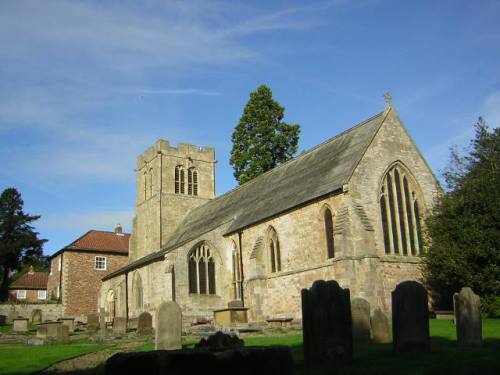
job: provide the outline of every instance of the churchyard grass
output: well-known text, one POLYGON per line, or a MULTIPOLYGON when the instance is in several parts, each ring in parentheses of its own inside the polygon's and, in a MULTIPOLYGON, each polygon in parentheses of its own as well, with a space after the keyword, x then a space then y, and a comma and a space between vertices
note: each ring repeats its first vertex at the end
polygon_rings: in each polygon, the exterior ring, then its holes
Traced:
POLYGON ((34 346, 16 345, 0 345, 0 374, 7 374, 11 375, 20 374, 28 374, 35 371, 39 371, 57 362, 84 354, 95 352, 108 347, 104 344, 90 343, 79 343, 77 344, 61 344, 34 346))
MULTIPOLYGON (((8 324, 6 325, 0 326, 0 333, 11 333, 12 331, 12 324, 8 324)), ((28 323, 28 330, 31 332, 35 332, 37 328, 37 326, 36 325, 32 323, 28 323)))

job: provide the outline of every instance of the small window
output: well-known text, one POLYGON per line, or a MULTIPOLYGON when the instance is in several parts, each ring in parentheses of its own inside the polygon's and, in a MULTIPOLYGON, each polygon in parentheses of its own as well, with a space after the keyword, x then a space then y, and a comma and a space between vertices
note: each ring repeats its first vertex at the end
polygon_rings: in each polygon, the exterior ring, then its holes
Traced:
POLYGON ((38 299, 41 300, 46 300, 47 293, 46 290, 38 290, 38 299))
POLYGON ((17 299, 26 299, 26 290, 17 290, 17 299))
POLYGON ((106 257, 97 256, 96 258, 95 256, 95 269, 98 270, 106 270, 106 257))

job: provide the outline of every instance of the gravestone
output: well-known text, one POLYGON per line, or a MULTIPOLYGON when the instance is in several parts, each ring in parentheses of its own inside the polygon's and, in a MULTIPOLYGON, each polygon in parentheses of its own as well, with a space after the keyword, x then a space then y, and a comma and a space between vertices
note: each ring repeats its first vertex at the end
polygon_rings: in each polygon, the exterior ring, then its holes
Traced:
POLYGON ((141 336, 148 335, 152 334, 152 318, 151 314, 147 312, 144 312, 139 315, 138 319, 137 330, 137 335, 141 336))
POLYGON ((39 325, 38 324, 37 331, 37 337, 40 338, 52 338, 56 339, 58 336, 58 331, 63 324, 63 323, 59 321, 57 322, 46 322, 39 325))
POLYGON ((427 292, 421 284, 415 281, 406 281, 397 285, 396 289, 392 293, 392 317, 393 339, 393 348, 395 353, 400 353, 412 351, 428 351, 430 347, 428 305, 428 299, 427 292))
POLYGON ((182 328, 182 315, 181 310, 177 303, 173 301, 166 302, 163 302, 159 307, 156 317, 155 344, 155 350, 173 350, 182 348, 181 340, 182 328))
POLYGON ((100 328, 99 328, 101 336, 106 334, 106 325, 105 314, 105 310, 104 308, 100 308, 99 311, 99 320, 100 328))
POLYGON ((99 328, 99 316, 96 314, 90 314, 88 315, 87 316, 87 331, 97 331, 99 328))
POLYGON ((7 316, 5 315, 0 315, 0 326, 1 326, 5 325, 7 320, 7 316))
POLYGON ((386 315, 382 311, 379 307, 376 307, 372 315, 370 321, 371 325, 372 339, 374 343, 387 343, 391 342, 390 332, 389 327, 389 321, 386 315))
POLYGON ((16 318, 14 319, 13 320, 13 332, 28 332, 28 325, 29 319, 25 318, 16 318))
POLYGON ((113 321, 113 334, 116 335, 122 335, 126 334, 127 326, 127 319, 124 317, 115 317, 113 321))
POLYGON ((463 287, 460 292, 454 294, 454 303, 457 339, 458 346, 477 345, 482 345, 482 327, 480 303, 480 297, 475 294, 470 287, 463 287))
POLYGON ((354 298, 351 302, 352 327, 353 331, 353 341, 356 343, 366 343, 370 342, 370 305, 368 301, 362 298, 354 298))
POLYGON ((62 324, 67 326, 68 328, 69 333, 73 333, 75 328, 74 320, 76 319, 72 318, 59 318, 58 321, 62 322, 62 324))
POLYGON ((42 318, 42 310, 40 309, 34 309, 32 312, 31 317, 32 323, 37 324, 42 323, 43 319, 42 318))
POLYGON ((65 342, 69 341, 69 327, 66 325, 65 325, 62 324, 57 327, 56 336, 56 340, 60 342, 65 342))
POLYGON ((305 364, 310 367, 324 366, 328 368, 334 368, 341 364, 351 362, 353 353, 350 296, 349 289, 342 289, 336 281, 327 281, 322 280, 314 282, 310 289, 302 289, 301 295, 302 299, 302 313, 304 356, 305 364))
POLYGON ((239 300, 232 300, 227 303, 228 308, 239 308, 243 307, 243 301, 239 300))

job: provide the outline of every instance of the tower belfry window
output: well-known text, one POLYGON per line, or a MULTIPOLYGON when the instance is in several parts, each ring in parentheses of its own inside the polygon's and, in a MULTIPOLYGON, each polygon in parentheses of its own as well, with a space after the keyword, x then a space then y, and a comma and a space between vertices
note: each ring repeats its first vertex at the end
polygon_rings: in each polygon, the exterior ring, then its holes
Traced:
POLYGON ((194 167, 190 167, 188 171, 188 195, 198 195, 198 175, 197 171, 194 167))
POLYGON ((184 169, 183 167, 179 165, 175 167, 175 193, 178 194, 184 194, 185 192, 185 176, 184 169))

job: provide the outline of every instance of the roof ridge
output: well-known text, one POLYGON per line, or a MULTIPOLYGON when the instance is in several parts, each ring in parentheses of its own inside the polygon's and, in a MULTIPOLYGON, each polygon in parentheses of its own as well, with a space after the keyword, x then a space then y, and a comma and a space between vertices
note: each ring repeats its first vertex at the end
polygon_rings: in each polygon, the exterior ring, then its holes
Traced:
MULTIPOLYGON (((116 232, 114 231, 110 231, 100 230, 93 229, 89 230, 86 234, 87 234, 91 232, 98 232, 103 233, 116 234, 116 232)), ((124 232, 120 233, 123 234, 130 235, 130 233, 124 232)))

